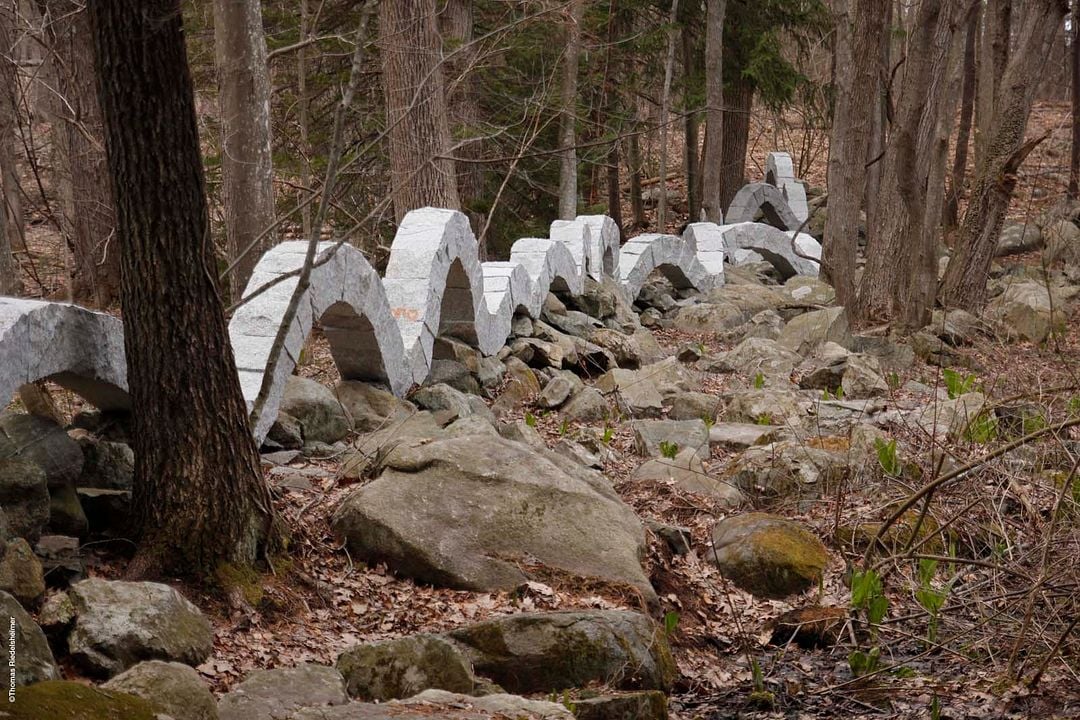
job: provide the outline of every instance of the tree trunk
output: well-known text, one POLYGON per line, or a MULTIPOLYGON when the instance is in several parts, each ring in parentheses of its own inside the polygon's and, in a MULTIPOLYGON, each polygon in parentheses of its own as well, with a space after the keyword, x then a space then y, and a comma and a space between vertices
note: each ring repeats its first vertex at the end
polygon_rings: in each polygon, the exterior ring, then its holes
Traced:
POLYGON ((73 247, 72 298, 85 304, 106 307, 118 302, 120 293, 120 254, 116 237, 116 225, 96 80, 93 47, 85 4, 71 0, 47 3, 38 0, 51 43, 56 53, 59 88, 66 101, 57 105, 53 130, 65 165, 62 174, 68 187, 65 209, 65 226, 73 247))
POLYGON ((988 136, 994 123, 994 114, 997 106, 998 88, 1009 57, 1011 26, 1011 0, 986 0, 978 58, 975 121, 975 163, 977 168, 983 163, 988 136))
POLYGON ((943 223, 946 229, 956 228, 958 221, 959 203, 965 183, 967 162, 974 108, 976 81, 976 42, 981 14, 977 6, 968 24, 964 51, 960 117, 951 176, 951 186, 944 212, 943 223))
POLYGON ((215 54, 217 64, 222 132, 222 156, 225 226, 231 261, 239 259, 230 276, 233 298, 239 298, 255 266, 264 252, 276 243, 276 235, 272 231, 259 239, 265 230, 273 225, 275 216, 270 117, 271 88, 260 0, 214 0, 215 54))
POLYGON ((683 162, 687 188, 687 201, 689 221, 694 222, 699 220, 701 201, 699 192, 700 184, 699 176, 701 171, 699 156, 699 142, 700 116, 690 100, 692 94, 691 90, 695 85, 700 72, 699 48, 695 45, 693 32, 687 23, 681 33, 683 57, 684 83, 684 157, 683 162))
POLYGON ((630 194, 633 228, 640 229, 647 227, 642 194, 642 155, 640 145, 640 122, 634 122, 629 141, 628 163, 630 175, 630 194))
POLYGON ((186 575, 211 573, 226 563, 249 567, 265 549, 274 527, 274 512, 249 425, 217 284, 191 77, 187 64, 179 0, 98 0, 88 4, 99 76, 99 89, 121 250, 123 315, 129 384, 134 412, 135 481, 133 503, 142 541, 130 572, 137 575, 164 572, 186 575))
POLYGON ((702 165, 702 209, 708 221, 722 223, 723 210, 727 207, 722 201, 723 140, 724 136, 724 102, 722 60, 723 54, 723 28, 726 11, 726 0, 707 0, 705 67, 706 99, 707 106, 705 143, 702 165))
POLYGON ((1017 50, 1011 57, 1000 79, 994 123, 987 135, 983 161, 978 164, 970 200, 942 286, 942 303, 947 307, 977 310, 985 300, 986 282, 1001 227, 1016 184, 1016 170, 1037 142, 1024 143, 1024 137, 1040 74, 1066 10, 1061 0, 1032 0, 1025 4, 1023 18, 1018 35, 1017 50))
POLYGON ((962 0, 923 0, 916 13, 909 36, 904 73, 884 162, 881 191, 878 198, 881 221, 877 226, 868 227, 867 260, 855 313, 858 321, 898 319, 907 327, 924 325, 931 308, 921 292, 913 302, 913 290, 927 285, 926 272, 936 251, 938 215, 931 228, 925 225, 928 194, 928 179, 931 173, 939 120, 948 87, 948 70, 952 65, 956 19, 963 7, 962 0))
POLYGON ((396 220, 400 222, 409 210, 428 206, 460 210, 454 163, 450 151, 450 137, 443 77, 440 66, 441 54, 434 0, 399 0, 379 3, 379 35, 383 72, 383 90, 387 106, 391 188, 396 220))
MULTIPOLYGON (((301 172, 301 183, 304 188, 312 188, 310 128, 310 98, 308 92, 307 78, 308 66, 306 45, 297 50, 297 109, 301 151, 303 154, 301 172)), ((310 27, 309 0, 300 0, 300 25, 299 42, 304 43, 310 34, 314 34, 314 29, 310 27)), ((309 238, 312 233, 312 210, 311 203, 304 203, 301 195, 301 224, 304 237, 309 238)))
POLYGON ((563 73, 560 97, 560 152, 559 219, 572 220, 577 216, 577 202, 578 204, 576 141, 578 68, 582 41, 582 24, 584 12, 584 0, 572 0, 566 23, 566 48, 563 60, 563 73))
POLYGON ((825 230, 821 273, 836 291, 838 304, 850 307, 855 299, 855 268, 859 215, 865 189, 866 159, 877 109, 880 69, 875 62, 856 62, 856 58, 880 58, 884 32, 885 3, 880 0, 849 0, 837 21, 836 54, 836 96, 828 166, 829 205, 825 230))
POLYGON ((679 0, 672 0, 668 21, 669 27, 667 34, 668 41, 664 69, 664 78, 661 97, 660 124, 659 173, 657 216, 657 232, 666 233, 667 211, 667 167, 671 86, 674 67, 675 47, 678 31, 676 27, 679 0))
POLYGON ((722 208, 728 208, 737 193, 746 182, 745 173, 746 157, 754 92, 754 86, 748 82, 740 81, 730 86, 724 96, 727 104, 723 114, 721 161, 720 165, 721 181, 720 200, 722 208))
POLYGON ((1071 73, 1071 99, 1072 115, 1070 167, 1070 172, 1068 188, 1068 198, 1075 200, 1080 196, 1080 0, 1073 0, 1072 4, 1071 25, 1071 46, 1070 51, 1071 73))
MULTIPOLYGON (((474 21, 473 0, 448 0, 439 19, 445 47, 447 75, 446 81, 447 99, 451 128, 451 136, 461 144, 455 151, 455 157, 470 160, 479 159, 480 144, 470 139, 476 133, 480 120, 480 111, 475 80, 474 69, 477 58, 477 50, 472 46, 474 21)), ((483 173, 480 164, 472 162, 456 162, 457 180, 460 199, 464 207, 468 208, 482 199, 483 187, 483 173)))
POLYGON ((13 8, 6 1, 0 8, 0 102, 0 189, 2 193, 3 207, 0 216, 0 295, 18 295, 22 290, 18 267, 12 251, 22 246, 21 236, 22 216, 14 157, 17 121, 17 71, 12 50, 15 37, 13 8))
POLYGON ((894 3, 890 0, 884 0, 884 11, 882 39, 879 51, 880 62, 875 80, 875 95, 868 148, 864 198, 864 206, 867 226, 876 224, 879 220, 877 198, 880 191, 883 165, 882 161, 887 141, 889 103, 887 84, 892 62, 892 29, 894 14, 894 3))

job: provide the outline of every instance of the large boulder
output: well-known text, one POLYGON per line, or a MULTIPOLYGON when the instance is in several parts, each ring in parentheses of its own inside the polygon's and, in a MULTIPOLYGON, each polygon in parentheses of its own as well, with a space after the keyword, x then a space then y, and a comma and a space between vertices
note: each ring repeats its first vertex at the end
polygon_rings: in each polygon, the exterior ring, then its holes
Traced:
MULTIPOLYGON (((913 415, 917 425, 930 435, 936 438, 962 439, 980 419, 987 406, 986 396, 978 392, 969 392, 952 399, 935 401, 914 411, 913 415)), ((986 421, 993 422, 992 418, 988 416, 986 421)))
MULTIPOLYGON (((10 594, 0 591, 0 607, 4 609, 3 616, 10 618, 14 622, 16 655, 14 668, 8 667, 9 674, 13 669, 16 687, 25 689, 26 686, 48 680, 56 680, 60 678, 60 672, 44 633, 17 600, 10 594)), ((8 646, 10 638, 10 628, 5 634, 4 646, 8 646)))
POLYGON ((25 539, 16 538, 7 542, 2 549, 4 555, 0 559, 0 590, 10 593, 26 607, 32 607, 45 592, 45 584, 42 565, 25 539))
POLYGON ((13 703, 6 703, 3 716, 10 720, 162 720, 157 706, 142 698, 118 691, 98 688, 75 682, 55 680, 41 683, 16 691, 13 703))
POLYGON ((849 472, 848 461, 844 453, 831 451, 802 440, 785 440, 752 447, 743 452, 729 469, 724 479, 747 495, 767 502, 816 499, 847 476, 849 472))
POLYGON ((430 720, 435 717, 444 720, 569 720, 573 720, 574 716, 563 704, 544 700, 536 700, 500 693, 476 697, 432 689, 410 698, 382 703, 353 702, 345 705, 322 708, 303 708, 288 716, 288 720, 430 720))
POLYGON ((729 351, 721 354, 708 365, 711 372, 734 372, 754 377, 760 373, 763 378, 788 382, 795 366, 801 362, 801 356, 774 340, 756 337, 748 337, 729 351))
POLYGON ((730 423, 750 423, 769 426, 774 425, 798 426, 806 422, 808 414, 814 403, 798 393, 781 389, 756 388, 726 393, 723 397, 725 404, 721 419, 730 423))
POLYGON ((355 428, 358 432, 373 432, 394 424, 398 421, 415 413, 417 409, 412 404, 398 398, 391 392, 368 383, 356 381, 342 381, 336 387, 334 392, 342 406, 353 420, 355 428))
POLYGON ((596 610, 511 615, 459 628, 448 633, 448 637, 460 644, 478 673, 489 678, 508 691, 516 693, 551 692, 597 682, 623 689, 670 689, 676 673, 665 632, 644 615, 627 611, 602 611, 596 610))
POLYGON ((571 574, 631 585, 649 597, 655 595, 639 562, 644 553, 644 531, 636 515, 614 492, 604 477, 561 456, 497 437, 463 436, 421 444, 403 442, 388 452, 380 478, 349 495, 332 518, 333 529, 345 539, 354 558, 386 562, 395 572, 426 582, 460 589, 501 590, 513 588, 528 579, 522 559, 571 574))
POLYGON ((176 661, 195 666, 205 661, 212 654, 213 630, 202 612, 172 587, 158 583, 114 581, 91 578, 75 583, 68 592, 75 614, 74 624, 68 636, 68 649, 73 660, 87 673, 97 676, 111 677, 144 660, 176 661))
POLYGON ((1077 264, 1080 260, 1080 228, 1075 223, 1068 219, 1055 219, 1043 226, 1043 235, 1045 239, 1045 247, 1043 253, 1043 259, 1048 266, 1060 260, 1066 264, 1077 264))
POLYGON ((134 454, 131 447, 124 443, 97 439, 90 436, 84 436, 77 439, 84 458, 82 473, 77 482, 78 487, 96 488, 129 491, 133 489, 134 466, 134 454))
POLYGON ((24 537, 30 542, 36 542, 50 517, 50 497, 45 472, 37 465, 26 460, 10 459, 0 459, 0 505, 3 509, 7 522, 8 532, 17 537, 24 537))
POLYGON ((691 420, 637 420, 630 423, 634 434, 635 449, 639 455, 647 457, 669 457, 684 449, 691 450, 703 458, 707 458, 709 454, 709 431, 702 419, 691 420))
POLYGON ((344 706, 349 702, 343 677, 337 669, 313 664, 304 664, 295 667, 255 671, 218 700, 218 712, 220 720, 277 720, 298 717, 297 711, 310 707, 318 718, 331 716, 319 714, 335 706, 344 706))
POLYGON ((378 701, 406 698, 431 688, 468 694, 473 692, 476 682, 471 663, 458 647, 441 636, 427 634, 418 634, 402 638, 359 645, 347 650, 338 657, 336 666, 345 679, 347 692, 353 698, 378 701))
POLYGON ((710 334, 721 333, 732 330, 743 324, 747 317, 745 312, 733 304, 724 302, 695 304, 682 307, 675 316, 672 326, 677 330, 687 333, 705 333, 710 334))
POLYGON ((21 413, 7 412, 0 415, 0 459, 19 459, 28 461, 40 467, 45 473, 49 489, 67 486, 74 486, 82 471, 84 459, 79 444, 66 433, 63 428, 51 420, 40 416, 21 413))
POLYGON ((1043 245, 1043 236, 1038 226, 1033 223, 1022 222, 1024 223, 1010 223, 1002 228, 994 256, 999 257, 1022 253, 1040 249, 1043 245))
POLYGON ((819 346, 827 342, 833 342, 843 347, 849 347, 853 341, 844 307, 831 307, 806 313, 791 319, 783 329, 778 339, 779 344, 798 354, 805 356, 819 346))
POLYGON ((991 301, 987 306, 986 313, 990 318, 1000 321, 1006 328, 1021 339, 1037 343, 1045 341, 1052 332, 1061 332, 1065 329, 1066 316, 1063 311, 1065 302, 1075 293, 1076 289, 1054 288, 1052 296, 1046 285, 1033 281, 1023 281, 1008 285, 1003 293, 991 301))
POLYGON ((828 557, 825 547, 815 535, 796 523, 776 516, 756 512, 737 515, 720 520, 712 530, 713 559, 725 577, 744 590, 760 597, 779 599, 810 589, 820 582, 828 557))
POLYGON ((218 720, 217 704, 212 694, 194 669, 184 664, 154 660, 140 663, 103 684, 101 689, 116 691, 143 698, 175 720, 218 720))
POLYGON ((655 379, 641 370, 613 369, 599 378, 596 383, 596 389, 615 398, 620 409, 631 417, 642 418, 657 418, 662 414, 664 397, 661 393, 655 379))
POLYGON ((285 389, 280 410, 294 418, 300 423, 305 443, 320 442, 331 444, 345 437, 352 428, 352 422, 342 404, 329 388, 313 380, 296 376, 289 376, 285 389))

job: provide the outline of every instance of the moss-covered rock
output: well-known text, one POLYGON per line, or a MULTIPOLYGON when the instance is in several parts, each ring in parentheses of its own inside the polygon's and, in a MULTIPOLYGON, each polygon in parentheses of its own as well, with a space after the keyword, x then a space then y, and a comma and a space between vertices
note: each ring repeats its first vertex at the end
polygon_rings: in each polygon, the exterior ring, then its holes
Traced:
POLYGON ((42 566, 24 538, 17 538, 7 542, 3 550, 3 556, 0 560, 0 590, 10 593, 25 607, 32 607, 45 592, 45 585, 42 566))
POLYGON ((584 611, 525 614, 495 619, 460 628, 447 634, 461 645, 478 673, 492 679, 511 693, 547 692, 582 686, 595 682, 605 683, 620 689, 669 689, 674 681, 676 670, 664 631, 643 615, 627 611, 584 611))
POLYGON ((16 653, 16 661, 14 669, 16 688, 44 681, 59 679, 59 670, 45 636, 41 629, 13 596, 0 590, 0 617, 7 617, 14 621, 16 653))
POLYGON ((667 698, 663 692, 653 690, 639 692, 598 696, 574 700, 571 704, 572 711, 577 720, 668 720, 667 698))
POLYGON ((302 708, 311 708, 316 717, 329 717, 329 708, 346 705, 349 701, 343 677, 337 669, 316 664, 305 664, 294 667, 255 671, 229 693, 221 697, 218 703, 219 720, 261 720, 292 717, 294 712, 302 708))
POLYGON ((105 683, 101 689, 118 691, 145 699, 175 720, 218 720, 217 704, 210 691, 193 668, 179 663, 156 661, 147 661, 136 665, 105 683))
POLYGON ((419 634, 403 638, 359 645, 339 655, 336 666, 345 678, 349 696, 360 699, 382 701, 409 697, 431 688, 463 693, 472 693, 476 685, 471 662, 455 645, 442 637, 426 634, 419 634))
POLYGON ((4 717, 15 720, 157 720, 158 712, 154 705, 144 699, 121 692, 105 690, 67 681, 47 681, 16 690, 15 703, 4 703, 4 717))
POLYGON ((762 513, 746 513, 723 519, 715 525, 712 532, 713 550, 712 559, 716 562, 724 576, 741 588, 757 596, 780 599, 808 589, 819 583, 829 557, 824 546, 816 536, 796 523, 779 517, 762 513))

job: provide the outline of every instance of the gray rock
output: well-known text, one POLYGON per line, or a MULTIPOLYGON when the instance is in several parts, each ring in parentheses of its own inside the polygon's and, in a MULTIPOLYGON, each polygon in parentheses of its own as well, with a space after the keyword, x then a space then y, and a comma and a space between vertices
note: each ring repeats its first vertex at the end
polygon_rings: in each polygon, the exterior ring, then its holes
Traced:
POLYGON ((53 421, 40 416, 11 412, 0 414, 0 459, 18 459, 33 463, 44 471, 50 489, 68 486, 73 487, 81 475, 83 464, 83 454, 78 443, 53 421))
POLYGON ((692 534, 689 528, 671 525, 649 519, 646 523, 649 530, 657 535, 668 547, 674 555, 684 555, 689 553, 692 548, 692 534))
POLYGON ((427 690, 410 699, 396 702, 401 707, 417 706, 417 717, 425 718, 429 717, 425 707, 438 702, 448 709, 440 712, 440 717, 460 717, 448 713, 455 712, 448 708, 470 708, 467 710, 458 710, 462 717, 477 717, 474 713, 478 711, 493 718, 513 718, 517 720, 571 720, 575 716, 561 703, 539 700, 534 700, 504 693, 487 694, 481 697, 468 697, 463 695, 440 690, 427 690))
POLYGON ((86 535, 88 528, 88 519, 81 505, 75 485, 65 485, 50 489, 50 501, 49 505, 50 519, 47 527, 50 532, 57 534, 80 536, 86 535))
POLYGON ((676 314, 673 320, 673 327, 681 332, 714 334, 733 330, 743 324, 747 317, 746 313, 734 304, 723 302, 716 303, 710 302, 683 307, 676 314))
POLYGON ((670 398, 669 411, 667 417, 671 420, 680 420, 707 419, 710 423, 714 420, 721 405, 720 400, 717 396, 699 392, 686 392, 675 395, 670 398))
POLYGON ((218 713, 220 720, 290 720, 302 716, 298 711, 309 707, 315 718, 331 717, 320 713, 329 712, 333 706, 344 706, 349 702, 343 677, 337 669, 320 665, 304 664, 295 667, 255 671, 218 700, 218 713))
POLYGON ((323 442, 331 444, 344 438, 352 429, 352 422, 339 401, 327 387, 313 380, 296 376, 290 376, 286 385, 281 405, 281 410, 296 418, 301 424, 305 442, 323 442))
POLYGON ((1027 252, 1039 249, 1043 246, 1043 238, 1040 229, 1033 223, 1010 223, 1003 228, 1000 235, 995 253, 995 257, 1000 257, 1027 252))
POLYGON ((1055 288, 1053 298, 1045 285, 1032 281, 1024 281, 1010 284, 1001 295, 993 299, 988 305, 986 311, 987 316, 999 321, 1021 339, 1037 343, 1045 341, 1052 332, 1063 332, 1065 328, 1065 315, 1063 311, 1066 301, 1074 295, 1080 288, 1055 288))
POLYGON ((407 698, 432 688, 469 694, 473 692, 476 682, 471 662, 454 644, 437 635, 418 634, 396 639, 359 645, 347 650, 338 657, 336 666, 345 679, 347 691, 351 698, 380 701, 407 698))
POLYGON ((806 355, 825 342, 834 342, 843 347, 850 347, 852 339, 848 326, 847 318, 843 307, 833 307, 803 314, 791 319, 781 332, 778 342, 785 347, 801 355, 806 355))
POLYGON ((723 336, 724 341, 737 343, 748 338, 759 338, 775 340, 779 337, 785 322, 781 316, 774 310, 764 310, 755 314, 745 323, 730 331, 723 336))
POLYGON ((298 450, 304 446, 303 428, 298 420, 286 412, 280 412, 267 432, 267 436, 264 442, 264 447, 275 449, 298 450))
MULTIPOLYGON (((445 384, 463 393, 474 395, 478 395, 480 391, 480 385, 467 365, 452 359, 434 359, 424 384, 429 385, 445 384)), ((478 359, 475 364, 478 369, 479 366, 478 359)))
POLYGON ((184 664, 154 660, 140 663, 101 685, 104 689, 122 692, 148 700, 175 720, 218 720, 217 705, 213 696, 194 669, 184 664))
POLYGON ((638 370, 613 369, 599 378, 596 383, 596 389, 604 393, 613 395, 620 409, 631 417, 654 418, 661 416, 663 408, 663 398, 654 379, 638 370))
POLYGON ((590 387, 585 387, 571 398, 561 409, 561 414, 566 418, 572 421, 585 422, 593 422, 607 419, 610 414, 610 408, 603 394, 594 388, 590 387))
POLYGON ((875 397, 883 397, 888 394, 889 388, 883 377, 881 367, 877 359, 872 356, 860 354, 854 354, 848 357, 841 384, 843 391, 844 397, 850 399, 859 399, 875 397))
POLYGON ((760 373, 766 379, 778 380, 787 383, 795 366, 802 361, 802 357, 776 341, 763 338, 752 337, 744 340, 731 350, 720 355, 707 366, 710 372, 735 372, 753 377, 760 373))
MULTIPOLYGON (((37 682, 60 679, 60 672, 42 629, 38 626, 15 598, 8 593, 0 591, 0 605, 3 609, 3 616, 14 619, 16 653, 14 670, 16 687, 23 687, 37 682)), ((5 646, 8 646, 8 632, 5 632, 5 646)))
MULTIPOLYGON (((398 398, 388 391, 368 383, 356 381, 341 381, 336 387, 334 391, 338 400, 352 419, 356 430, 364 433, 377 431, 415 413, 417 409, 411 404, 398 398)), ((502 368, 502 363, 496 363, 502 368)))
POLYGON ((11 594, 25 607, 32 607, 45 592, 45 584, 42 565, 25 539, 16 538, 7 542, 3 550, 3 556, 0 560, 0 590, 11 594))
POLYGON ((181 662, 195 666, 206 660, 212 651, 213 633, 211 626, 200 610, 173 588, 159 583, 113 581, 91 578, 74 584, 68 593, 76 614, 75 624, 68 637, 68 648, 73 660, 89 674, 111 677, 142 661, 154 659, 181 662))
POLYGON ((850 472, 846 456, 842 453, 830 451, 800 440, 784 440, 752 447, 743 452, 728 471, 725 479, 751 497, 766 503, 796 500, 806 501, 816 499, 847 477, 850 472))
POLYGON ((89 533, 111 537, 126 537, 131 527, 131 511, 132 495, 131 491, 90 488, 78 488, 77 493, 79 503, 85 514, 89 533))
POLYGON ((79 538, 51 535, 43 535, 34 546, 34 554, 40 559, 43 574, 49 586, 65 588, 72 583, 82 579, 85 574, 85 565, 79 554, 79 538))
POLYGON ((766 310, 775 310, 786 305, 788 301, 784 294, 777 289, 768 287, 755 283, 728 284, 711 290, 708 294, 708 302, 713 303, 728 303, 738 308, 747 318, 766 310))
POLYGON ((631 693, 610 694, 578 699, 574 701, 574 715, 577 720, 668 720, 667 696, 661 691, 643 691, 631 693))
POLYGON ((937 438, 962 439, 972 423, 976 421, 987 407, 986 397, 980 392, 969 392, 950 400, 939 400, 914 411, 913 416, 916 423, 927 433, 937 438))
POLYGON ((796 523, 763 513, 745 513, 723 519, 715 525, 712 533, 713 551, 711 558, 718 566, 724 576, 746 591, 760 597, 779 599, 810 589, 819 583, 828 560, 827 550, 817 537, 796 523))
POLYGON ((575 388, 572 382, 562 375, 557 375, 548 382, 539 396, 537 400, 538 406, 545 409, 552 409, 560 407, 569 399, 575 388))
POLYGON ((466 417, 473 414, 473 407, 470 403, 469 396, 459 390, 444 384, 436 384, 420 388, 411 398, 419 407, 434 413, 444 412, 446 418, 451 419, 466 417))
POLYGON ((672 483, 683 490, 707 496, 716 500, 727 507, 736 507, 744 501, 742 493, 731 484, 708 475, 700 457, 692 449, 686 449, 679 452, 675 458, 660 457, 647 461, 637 468, 631 476, 631 480, 642 482, 672 483))
POLYGON ((524 419, 516 421, 501 424, 498 428, 499 433, 503 438, 528 445, 535 448, 546 449, 546 443, 535 428, 527 423, 524 419))
POLYGON ((86 487, 122 490, 133 490, 134 455, 130 446, 124 443, 101 440, 88 436, 79 437, 78 443, 82 451, 84 459, 82 473, 77 482, 77 487, 86 487))
POLYGON ((632 336, 629 336, 620 332, 606 328, 599 328, 592 331, 587 339, 591 342, 611 352, 620 368, 637 369, 642 363, 641 353, 632 336))
POLYGON ((762 425, 779 425, 798 426, 804 424, 808 418, 808 411, 814 403, 798 393, 785 390, 764 388, 733 391, 724 395, 725 405, 722 417, 726 422, 741 423, 752 423, 762 425))
POLYGON ((940 338, 953 346, 964 346, 972 344, 975 340, 986 333, 988 329, 986 324, 971 314, 963 310, 955 309, 946 311, 938 309, 933 312, 931 323, 924 330, 940 338))
POLYGON ((629 611, 596 611, 520 614, 479 623, 451 631, 448 636, 461 645, 478 673, 493 680, 508 691, 517 693, 548 692, 599 682, 621 689, 670 689, 675 675, 675 668, 664 632, 645 616, 629 611))
POLYGON ((333 528, 345 538, 354 558, 386 562, 397 573, 442 586, 480 590, 510 589, 529 579, 521 565, 506 558, 532 557, 545 565, 575 575, 625 583, 651 596, 652 590, 639 562, 645 544, 641 525, 633 511, 620 500, 603 477, 553 453, 533 450, 526 445, 497 438, 459 437, 420 445, 400 443, 386 456, 382 476, 347 497, 333 517, 333 528))
POLYGON ((707 457, 709 452, 709 434, 705 423, 700 419, 682 421, 668 420, 635 420, 631 424, 635 440, 635 448, 638 454, 647 457, 662 457, 666 447, 669 453, 673 447, 676 453, 680 450, 688 448, 702 457, 707 457))
POLYGON ((752 446, 772 441, 781 428, 769 425, 746 423, 719 422, 713 424, 709 429, 709 439, 710 445, 715 445, 727 450, 742 450, 752 446))
POLYGON ((30 542, 36 542, 49 519, 50 513, 50 499, 45 472, 35 464, 24 460, 0 459, 0 504, 6 517, 8 529, 13 536, 26 538, 30 542))
POLYGON ((1080 259, 1080 228, 1072 221, 1068 219, 1056 219, 1044 224, 1042 229, 1045 245, 1043 253, 1043 260, 1048 266, 1060 261, 1067 264, 1076 264, 1080 259))
POLYGON ((836 301, 836 291, 829 285, 816 277, 796 275, 790 278, 785 282, 782 291, 789 303, 804 306, 821 306, 830 305, 836 301))

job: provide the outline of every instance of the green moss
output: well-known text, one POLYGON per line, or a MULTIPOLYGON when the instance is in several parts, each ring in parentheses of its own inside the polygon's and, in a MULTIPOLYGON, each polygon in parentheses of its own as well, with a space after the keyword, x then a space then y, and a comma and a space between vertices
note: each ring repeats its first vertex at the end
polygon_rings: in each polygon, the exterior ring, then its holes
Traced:
POLYGON ((254 607, 258 607, 262 601, 264 593, 261 578, 255 570, 249 567, 238 566, 231 563, 220 563, 215 571, 215 579, 222 589, 227 593, 238 589, 247 602, 254 607))
POLYGON ((155 720, 156 708, 146 700, 123 693, 102 690, 69 681, 46 681, 22 688, 17 688, 13 704, 5 703, 6 716, 12 720, 120 720, 155 720))

